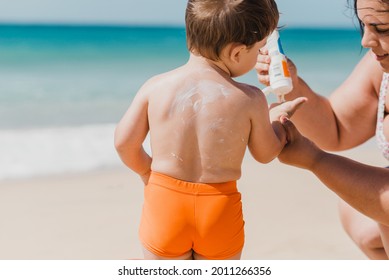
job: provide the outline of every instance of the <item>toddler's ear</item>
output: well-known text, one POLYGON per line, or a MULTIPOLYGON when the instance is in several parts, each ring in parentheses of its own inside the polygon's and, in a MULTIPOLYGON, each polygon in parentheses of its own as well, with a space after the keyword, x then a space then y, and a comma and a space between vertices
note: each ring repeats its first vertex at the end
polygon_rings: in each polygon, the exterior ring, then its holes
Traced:
POLYGON ((241 56, 246 49, 247 48, 244 44, 238 43, 233 43, 226 47, 228 53, 228 57, 235 63, 239 63, 241 58, 241 56))

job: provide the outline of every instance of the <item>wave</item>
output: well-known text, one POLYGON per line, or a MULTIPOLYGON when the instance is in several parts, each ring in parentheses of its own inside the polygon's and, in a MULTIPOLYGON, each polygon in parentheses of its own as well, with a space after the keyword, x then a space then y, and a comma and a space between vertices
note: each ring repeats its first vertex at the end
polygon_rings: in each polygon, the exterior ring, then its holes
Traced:
MULTIPOLYGON (((21 178, 86 171, 104 168, 110 168, 119 166, 123 164, 120 160, 115 150, 113 142, 115 124, 101 124, 97 125, 89 125, 74 127, 59 127, 17 130, 0 130, 0 180, 17 178, 21 178)), ((150 151, 146 143, 146 150, 150 151)))

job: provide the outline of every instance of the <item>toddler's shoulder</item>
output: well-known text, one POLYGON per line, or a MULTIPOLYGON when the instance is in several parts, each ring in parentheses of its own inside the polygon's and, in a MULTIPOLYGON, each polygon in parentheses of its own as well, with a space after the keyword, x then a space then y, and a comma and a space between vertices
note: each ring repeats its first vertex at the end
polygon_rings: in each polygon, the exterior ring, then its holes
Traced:
POLYGON ((238 90, 242 93, 242 95, 246 97, 249 101, 253 102, 267 102, 265 96, 261 90, 257 87, 249 84, 243 83, 238 83, 238 87, 237 85, 238 90))
POLYGON ((142 91, 146 93, 151 93, 157 91, 159 91, 169 85, 176 82, 178 80, 174 77, 177 76, 171 71, 172 72, 167 72, 155 75, 151 77, 142 85, 141 90, 142 91))

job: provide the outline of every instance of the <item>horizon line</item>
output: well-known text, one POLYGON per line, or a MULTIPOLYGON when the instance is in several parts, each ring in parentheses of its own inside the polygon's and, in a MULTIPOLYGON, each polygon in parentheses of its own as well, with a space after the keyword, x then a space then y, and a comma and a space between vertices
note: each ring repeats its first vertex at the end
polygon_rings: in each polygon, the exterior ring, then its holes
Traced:
MULTIPOLYGON (((142 22, 134 23, 105 22, 49 22, 41 21, 43 22, 31 21, 22 22, 10 21, 0 21, 0 26, 15 26, 48 27, 99 27, 120 28, 141 27, 156 28, 185 28, 185 25, 176 23, 140 23, 142 22)), ((322 29, 331 30, 335 29, 340 30, 349 30, 358 29, 358 26, 332 25, 309 25, 286 24, 282 24, 282 29, 297 29, 318 30, 322 29)))

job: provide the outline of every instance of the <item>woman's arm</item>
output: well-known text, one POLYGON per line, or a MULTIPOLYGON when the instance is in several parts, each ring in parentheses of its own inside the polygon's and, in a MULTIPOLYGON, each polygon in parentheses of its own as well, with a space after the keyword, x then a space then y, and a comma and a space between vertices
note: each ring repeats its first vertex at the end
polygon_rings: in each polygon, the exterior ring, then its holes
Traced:
POLYGON ((359 211, 380 223, 389 226, 389 169, 370 166, 360 163, 344 157, 325 152, 320 149, 312 142, 301 135, 290 121, 285 121, 284 126, 287 132, 289 142, 279 156, 279 160, 284 163, 309 170, 314 174, 329 188, 345 201, 359 211))
MULTIPOLYGON (((378 63, 368 53, 362 59, 344 83, 332 93, 328 99, 315 93, 297 74, 297 70, 293 62, 289 61, 289 66, 293 81, 293 91, 285 96, 289 100, 301 96, 307 97, 308 101, 294 116, 292 120, 303 134, 309 138, 322 148, 328 150, 343 150, 357 146, 370 138, 374 135, 378 100, 377 94, 382 76, 382 71, 378 63)), ((269 57, 261 53, 258 57, 257 70, 259 81, 266 84, 268 81, 268 63, 269 57)))

